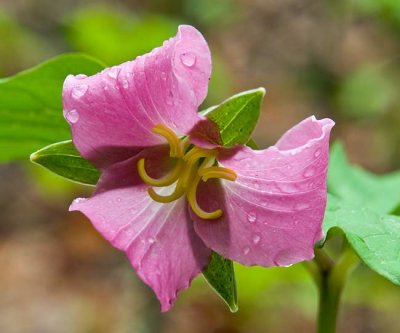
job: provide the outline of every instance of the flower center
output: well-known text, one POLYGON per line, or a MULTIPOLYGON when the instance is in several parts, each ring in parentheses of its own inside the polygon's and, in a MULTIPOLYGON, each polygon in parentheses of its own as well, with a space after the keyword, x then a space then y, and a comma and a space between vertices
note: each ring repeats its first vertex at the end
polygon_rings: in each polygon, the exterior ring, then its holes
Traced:
POLYGON ((168 203, 176 200, 185 194, 194 213, 203 219, 218 219, 222 214, 221 208, 212 212, 207 212, 200 208, 197 202, 197 190, 200 180, 205 182, 209 179, 214 178, 219 178, 231 181, 235 181, 237 176, 234 171, 224 167, 215 166, 218 152, 216 149, 206 149, 191 145, 187 138, 180 140, 172 130, 163 124, 159 124, 154 127, 152 131, 164 137, 170 145, 170 157, 177 159, 176 165, 170 173, 162 178, 156 179, 149 176, 145 169, 145 159, 141 158, 138 162, 138 171, 139 175, 144 182, 152 186, 148 189, 148 193, 153 200, 162 203, 168 203), (163 196, 155 192, 154 187, 164 187, 176 183, 174 191, 170 195, 163 196))

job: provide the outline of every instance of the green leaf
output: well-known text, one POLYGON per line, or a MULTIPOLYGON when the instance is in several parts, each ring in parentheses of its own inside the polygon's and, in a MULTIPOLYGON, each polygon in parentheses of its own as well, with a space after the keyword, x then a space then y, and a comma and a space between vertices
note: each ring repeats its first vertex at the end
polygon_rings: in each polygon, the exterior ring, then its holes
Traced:
POLYGON ((75 148, 71 140, 56 143, 43 148, 32 154, 30 158, 32 162, 36 163, 61 176, 70 180, 88 185, 95 185, 99 179, 100 173, 90 162, 82 158, 79 153, 75 148))
POLYGON ((328 192, 343 200, 345 202, 351 204, 355 207, 360 206, 364 206, 376 212, 385 214, 393 213, 400 203, 400 172, 394 172, 390 174, 382 175, 375 175, 349 163, 342 144, 336 143, 331 149, 328 179, 328 192))
POLYGON ((400 172, 395 172, 390 174, 378 176, 350 164, 341 144, 336 143, 331 150, 328 178, 328 205, 325 213, 324 224, 325 233, 331 233, 338 228, 343 232, 349 243, 366 265, 379 274, 385 277, 394 283, 400 284, 400 260, 399 256, 400 250, 400 217, 392 215, 399 213, 400 201, 400 172))
POLYGON ((232 261, 229 260, 222 257, 216 253, 212 252, 210 263, 207 267, 203 272, 204 277, 210 285, 229 307, 232 312, 236 312, 238 309, 237 293, 235 277, 234 269, 232 261))
POLYGON ((399 256, 400 250, 400 217, 384 214, 380 214, 373 211, 367 206, 356 208, 353 205, 345 203, 329 194, 327 208, 324 221, 324 228, 326 233, 334 227, 340 228, 343 232, 349 243, 358 255, 367 266, 379 274, 385 277, 394 283, 400 285, 400 260, 399 256))
POLYGON ((12 77, 0 79, 0 161, 7 161, 25 158, 33 151, 52 143, 70 138, 70 130, 62 114, 62 86, 67 74, 85 74, 90 75, 98 72, 105 67, 96 60, 85 55, 73 54, 68 54, 57 57, 29 70, 20 73, 12 77))
POLYGON ((248 142, 257 122, 259 117, 262 100, 265 94, 265 88, 259 88, 252 90, 246 91, 233 96, 221 103, 220 105, 209 108, 205 112, 206 117, 216 123, 219 129, 222 142, 224 146, 232 146, 236 144, 245 144, 248 142))

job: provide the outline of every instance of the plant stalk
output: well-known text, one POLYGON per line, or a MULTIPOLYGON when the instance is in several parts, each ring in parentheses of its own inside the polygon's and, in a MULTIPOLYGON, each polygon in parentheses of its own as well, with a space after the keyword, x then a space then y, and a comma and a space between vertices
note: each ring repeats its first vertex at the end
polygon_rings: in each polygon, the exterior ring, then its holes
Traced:
POLYGON ((317 322, 318 327, 317 332, 320 333, 335 333, 336 331, 337 317, 339 309, 341 295, 348 273, 359 261, 359 259, 350 247, 346 246, 345 250, 337 262, 334 262, 322 249, 316 249, 314 260, 306 265, 306 267, 311 274, 318 288, 319 296, 318 321, 317 322))

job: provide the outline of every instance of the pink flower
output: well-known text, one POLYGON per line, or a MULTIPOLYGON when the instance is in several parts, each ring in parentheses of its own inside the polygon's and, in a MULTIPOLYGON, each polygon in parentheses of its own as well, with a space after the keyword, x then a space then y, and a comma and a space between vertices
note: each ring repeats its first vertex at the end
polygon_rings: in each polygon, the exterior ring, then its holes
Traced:
POLYGON ((88 217, 99 232, 117 248, 125 252, 139 276, 155 291, 163 311, 170 309, 178 291, 189 286, 191 280, 207 266, 212 249, 225 257, 245 265, 284 266, 312 258, 314 245, 322 236, 321 226, 326 203, 326 180, 328 157, 329 134, 334 122, 328 119, 318 120, 311 116, 288 131, 275 145, 264 150, 255 151, 245 146, 221 147, 215 140, 215 127, 198 113, 198 108, 206 96, 211 69, 210 53, 206 41, 197 30, 189 26, 180 26, 178 34, 150 53, 134 60, 106 70, 93 76, 69 76, 65 81, 63 93, 64 114, 72 129, 73 141, 83 157, 91 161, 103 171, 92 198, 75 200, 69 210, 79 210, 88 217))

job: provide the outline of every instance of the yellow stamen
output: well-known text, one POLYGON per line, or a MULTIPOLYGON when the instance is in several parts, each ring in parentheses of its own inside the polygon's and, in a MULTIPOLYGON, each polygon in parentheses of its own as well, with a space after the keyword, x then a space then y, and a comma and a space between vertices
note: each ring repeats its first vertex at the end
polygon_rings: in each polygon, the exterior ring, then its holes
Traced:
POLYGON ((173 157, 182 157, 183 153, 180 141, 178 137, 176 135, 171 129, 166 126, 162 124, 160 124, 155 126, 152 130, 154 132, 162 136, 166 139, 170 146, 170 156, 173 157))
POLYGON ((219 167, 210 167, 199 170, 199 174, 202 178, 204 182, 211 178, 220 178, 225 179, 231 181, 235 181, 237 177, 237 175, 234 171, 227 168, 219 167))
POLYGON ((186 193, 187 199, 194 213, 203 219, 216 219, 222 216, 222 210, 219 209, 215 211, 211 212, 206 212, 202 209, 199 207, 196 196, 198 184, 200 180, 200 176, 195 176, 189 188, 186 193))
POLYGON ((170 156, 178 159, 174 168, 169 174, 159 179, 155 179, 149 176, 145 169, 145 159, 140 159, 137 166, 139 175, 144 182, 155 187, 162 187, 171 185, 177 181, 174 191, 170 194, 165 196, 159 194, 152 188, 147 189, 149 196, 155 201, 162 203, 168 203, 176 200, 185 194, 189 204, 194 213, 203 219, 216 219, 222 216, 223 212, 219 209, 212 212, 207 212, 200 208, 197 199, 197 191, 200 180, 206 181, 212 178, 220 178, 231 181, 235 181, 237 176, 233 170, 217 166, 213 166, 219 151, 215 149, 206 149, 195 146, 191 146, 189 141, 186 137, 181 141, 171 129, 161 124, 154 127, 152 130, 166 139, 170 146, 170 156))
POLYGON ((182 160, 178 160, 173 170, 167 175, 161 178, 157 179, 150 177, 147 173, 145 169, 145 159, 143 158, 139 160, 138 165, 138 172, 142 180, 146 183, 152 186, 159 187, 169 186, 170 185, 177 181, 183 168, 184 164, 182 160))
POLYGON ((148 191, 149 196, 155 201, 157 202, 164 203, 169 203, 174 201, 181 197, 184 193, 184 189, 181 186, 177 185, 177 186, 172 194, 165 196, 159 195, 159 194, 155 192, 153 188, 149 188, 148 191))

